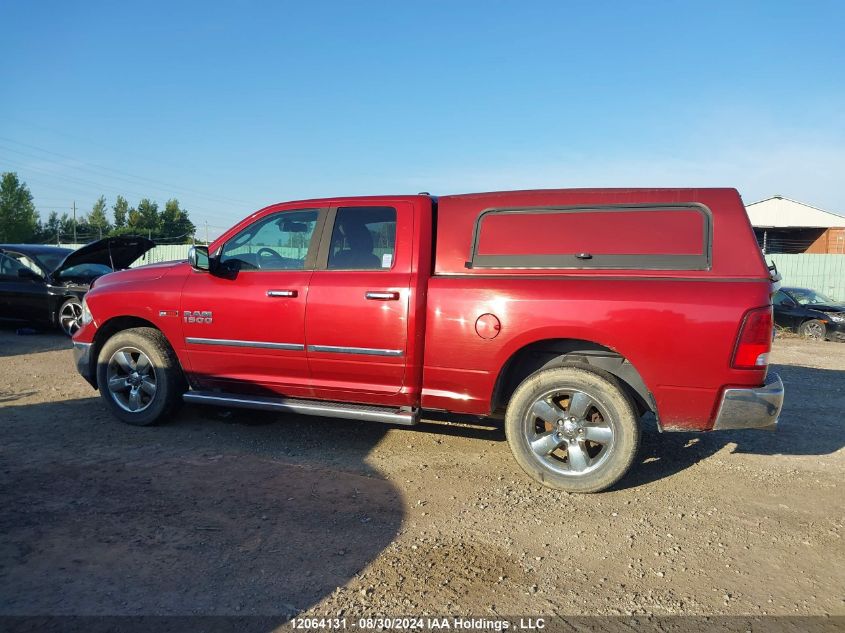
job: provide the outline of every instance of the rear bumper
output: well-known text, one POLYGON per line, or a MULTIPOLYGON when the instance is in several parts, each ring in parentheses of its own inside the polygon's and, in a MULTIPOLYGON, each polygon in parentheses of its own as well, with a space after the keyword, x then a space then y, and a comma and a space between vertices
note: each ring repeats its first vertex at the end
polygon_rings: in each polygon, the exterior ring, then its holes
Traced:
POLYGON ((784 399, 784 388, 781 378, 776 374, 770 374, 761 388, 727 388, 724 392, 712 430, 747 429, 754 429, 775 430, 784 399))
POLYGON ((91 357, 91 353, 92 343, 84 343, 73 341, 73 351, 74 359, 77 370, 89 384, 96 389, 96 381, 94 373, 95 367, 95 363, 91 357))

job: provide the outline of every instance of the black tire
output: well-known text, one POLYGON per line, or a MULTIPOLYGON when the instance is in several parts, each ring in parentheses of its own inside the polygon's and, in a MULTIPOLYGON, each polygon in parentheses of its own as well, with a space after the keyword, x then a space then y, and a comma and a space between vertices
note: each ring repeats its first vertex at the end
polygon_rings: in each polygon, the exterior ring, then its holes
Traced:
POLYGON ((97 383, 102 397, 106 404, 118 418, 127 423, 138 426, 150 426, 165 420, 182 402, 182 395, 186 389, 184 377, 176 355, 161 332, 153 328, 140 327, 121 331, 109 338, 100 350, 97 366, 97 383), (121 377, 126 377, 124 386, 118 385, 121 377), (113 389, 108 387, 111 379, 117 386, 113 389), (149 394, 149 385, 153 383, 153 393, 149 394), (133 392, 139 394, 134 402, 133 392), (149 362, 143 363, 142 356, 149 362), (136 410, 130 409, 137 403, 136 410))
POLYGON ((80 320, 82 313, 82 301, 72 296, 62 303, 59 309, 56 319, 58 327, 68 336, 72 336, 81 325, 80 320))
POLYGON ((641 432, 636 405, 614 377, 580 367, 565 366, 538 371, 527 378, 518 386, 509 403, 505 419, 505 429, 508 442, 516 460, 526 473, 545 486, 570 492, 591 493, 605 490, 622 478, 632 465, 638 451, 641 432), (559 447, 545 453, 560 440, 559 447))
POLYGON ((820 320, 813 319, 803 322, 798 329, 798 333, 801 337, 817 340, 825 340, 826 336, 826 324, 820 320))

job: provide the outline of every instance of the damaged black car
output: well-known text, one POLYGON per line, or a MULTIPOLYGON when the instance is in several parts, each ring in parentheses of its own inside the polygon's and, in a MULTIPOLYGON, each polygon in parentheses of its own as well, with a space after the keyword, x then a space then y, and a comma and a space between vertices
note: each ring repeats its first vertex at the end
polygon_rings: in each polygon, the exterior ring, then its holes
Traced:
POLYGON ((775 323, 780 327, 795 331, 802 337, 821 340, 845 341, 845 303, 839 302, 813 289, 796 287, 783 287, 773 297, 773 308, 775 323))
POLYGON ((69 337, 79 328, 82 311, 82 298, 95 279, 111 272, 127 268, 136 260, 155 246, 154 242, 146 238, 135 236, 119 236, 98 240, 75 250, 55 246, 16 244, 0 244, 0 321, 24 324, 36 327, 60 327, 69 337))

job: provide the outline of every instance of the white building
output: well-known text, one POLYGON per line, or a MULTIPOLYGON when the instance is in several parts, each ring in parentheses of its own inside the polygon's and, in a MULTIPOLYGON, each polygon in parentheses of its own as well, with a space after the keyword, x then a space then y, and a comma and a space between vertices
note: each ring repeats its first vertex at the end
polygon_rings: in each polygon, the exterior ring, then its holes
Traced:
POLYGON ((845 217, 799 202, 780 196, 775 196, 745 206, 761 248, 767 253, 845 253, 845 217))

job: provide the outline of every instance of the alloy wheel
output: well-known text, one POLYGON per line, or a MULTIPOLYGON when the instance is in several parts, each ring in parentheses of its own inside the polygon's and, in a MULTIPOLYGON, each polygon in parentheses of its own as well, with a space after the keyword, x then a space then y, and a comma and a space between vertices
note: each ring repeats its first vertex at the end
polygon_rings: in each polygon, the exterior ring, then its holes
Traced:
POLYGON ((80 303, 73 301, 67 301, 62 307, 59 316, 59 324, 64 333, 71 337, 81 326, 82 308, 80 303))
POLYGON ((820 340, 824 338, 825 332, 823 324, 816 322, 809 322, 805 327, 806 334, 807 338, 813 339, 820 340))
POLYGON ((153 402, 157 390, 156 375, 155 370, 148 356, 138 349, 131 347, 122 347, 113 353, 107 365, 107 387, 113 400, 124 410, 135 413, 145 410, 153 402))
POLYGON ((535 458, 548 468, 562 475, 578 477, 597 469, 607 458, 613 449, 615 436, 614 421, 609 417, 604 408, 597 400, 583 391, 571 389, 559 388, 544 393, 535 400, 525 416, 524 425, 524 436, 535 458))

